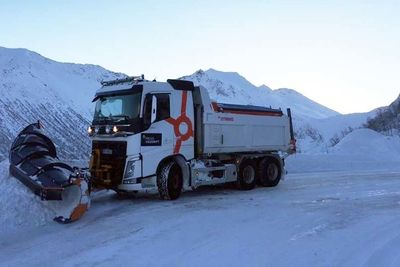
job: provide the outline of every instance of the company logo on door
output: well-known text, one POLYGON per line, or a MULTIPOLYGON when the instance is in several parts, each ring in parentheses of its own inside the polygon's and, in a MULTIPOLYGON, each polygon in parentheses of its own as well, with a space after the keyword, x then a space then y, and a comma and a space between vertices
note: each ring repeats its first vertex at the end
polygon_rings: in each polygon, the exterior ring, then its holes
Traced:
POLYGON ((162 134, 158 133, 147 133, 141 135, 141 145, 144 146, 161 146, 162 144, 162 134))

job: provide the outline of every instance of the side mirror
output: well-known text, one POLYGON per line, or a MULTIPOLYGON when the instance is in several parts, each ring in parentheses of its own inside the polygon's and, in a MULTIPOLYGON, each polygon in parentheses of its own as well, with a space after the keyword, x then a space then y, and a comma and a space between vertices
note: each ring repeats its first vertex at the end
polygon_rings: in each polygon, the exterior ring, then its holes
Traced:
POLYGON ((157 98, 154 94, 152 97, 151 114, 151 123, 155 122, 157 117, 157 98))

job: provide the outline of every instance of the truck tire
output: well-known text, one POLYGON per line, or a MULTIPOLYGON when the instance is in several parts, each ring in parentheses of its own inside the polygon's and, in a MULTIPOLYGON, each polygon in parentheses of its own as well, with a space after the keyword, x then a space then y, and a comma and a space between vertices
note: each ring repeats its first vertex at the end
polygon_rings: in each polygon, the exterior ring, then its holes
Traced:
POLYGON ((177 199, 180 195, 182 190, 183 182, 182 170, 176 162, 170 161, 165 164, 161 167, 159 172, 157 175, 157 183, 159 194, 161 199, 168 200, 173 200, 177 199))
POLYGON ((243 161, 240 165, 238 173, 238 181, 237 179, 238 188, 242 190, 250 190, 254 188, 256 184, 256 169, 255 164, 252 160, 248 159, 243 161))
POLYGON ((279 163, 276 159, 269 157, 264 157, 260 162, 258 168, 258 181, 261 186, 268 187, 272 187, 276 186, 280 182, 281 176, 281 168, 279 163))

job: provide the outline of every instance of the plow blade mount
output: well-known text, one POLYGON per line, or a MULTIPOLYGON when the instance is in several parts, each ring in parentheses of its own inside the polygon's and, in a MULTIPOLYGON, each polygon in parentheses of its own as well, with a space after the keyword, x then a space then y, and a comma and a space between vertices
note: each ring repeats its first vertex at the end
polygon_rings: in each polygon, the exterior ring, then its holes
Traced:
POLYGON ((65 163, 59 162, 54 144, 42 131, 40 122, 28 126, 20 132, 12 144, 9 155, 10 167, 10 174, 16 178, 43 200, 49 200, 48 207, 56 213, 54 220, 61 223, 68 223, 79 219, 86 212, 90 205, 90 195, 89 180, 84 172, 78 168, 74 168, 65 163))

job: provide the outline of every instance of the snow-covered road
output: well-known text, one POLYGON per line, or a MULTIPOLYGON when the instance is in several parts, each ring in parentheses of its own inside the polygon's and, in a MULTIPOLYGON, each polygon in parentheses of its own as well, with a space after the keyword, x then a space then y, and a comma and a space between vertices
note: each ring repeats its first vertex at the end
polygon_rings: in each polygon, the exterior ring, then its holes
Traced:
POLYGON ((137 266, 400 266, 400 172, 372 172, 358 173, 333 172, 289 175, 277 188, 260 188, 250 191, 239 191, 228 188, 207 188, 185 193, 176 202, 159 201, 156 195, 148 195, 120 200, 113 194, 101 194, 94 198, 91 208, 81 221, 68 225, 51 224, 9 232, 0 231, 0 266, 7 266, 116 266, 120 265, 137 266))

